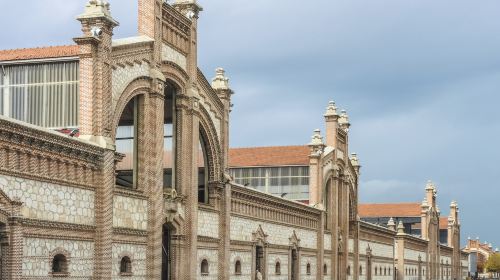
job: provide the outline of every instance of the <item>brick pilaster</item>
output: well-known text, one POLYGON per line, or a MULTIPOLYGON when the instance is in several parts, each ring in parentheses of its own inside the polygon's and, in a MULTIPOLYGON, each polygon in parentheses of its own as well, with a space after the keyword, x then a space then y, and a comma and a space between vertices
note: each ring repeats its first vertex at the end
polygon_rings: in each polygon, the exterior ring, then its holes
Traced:
POLYGON ((154 90, 146 97, 145 128, 145 134, 148 140, 146 161, 148 161, 147 165, 146 184, 146 193, 148 197, 148 230, 147 253, 147 279, 160 279, 162 268, 162 230, 164 222, 163 216, 164 214, 163 207, 164 203, 163 190, 163 148, 164 134, 163 130, 164 114, 164 96, 162 91, 154 90))

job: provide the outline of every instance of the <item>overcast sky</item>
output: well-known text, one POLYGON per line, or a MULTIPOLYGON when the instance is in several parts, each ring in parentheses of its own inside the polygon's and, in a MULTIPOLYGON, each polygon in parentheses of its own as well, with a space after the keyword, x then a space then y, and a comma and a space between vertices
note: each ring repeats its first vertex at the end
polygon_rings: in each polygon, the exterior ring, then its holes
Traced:
MULTIPOLYGON (((456 198, 461 208, 462 238, 476 237, 500 247, 500 172, 499 168, 500 120, 498 109, 500 101, 500 0, 426 0, 412 1, 390 0, 273 0, 205 0, 200 2, 204 8, 199 21, 199 64, 209 79, 214 75, 214 69, 219 66, 225 67, 235 93, 231 124, 231 147, 307 144, 314 129, 324 127, 322 115, 329 100, 335 100, 338 106, 347 110, 351 119, 350 150, 358 153, 362 164, 360 194, 362 202, 422 201, 426 181, 432 179, 437 184, 439 204, 444 215, 448 214, 450 201, 456 198)), ((74 18, 82 12, 85 0, 38 0, 8 1, 0 0, 1 49, 66 44, 72 44, 72 38, 80 35, 79 24, 74 18)), ((136 35, 137 0, 112 0, 112 13, 121 25, 115 31, 116 38, 136 35)))

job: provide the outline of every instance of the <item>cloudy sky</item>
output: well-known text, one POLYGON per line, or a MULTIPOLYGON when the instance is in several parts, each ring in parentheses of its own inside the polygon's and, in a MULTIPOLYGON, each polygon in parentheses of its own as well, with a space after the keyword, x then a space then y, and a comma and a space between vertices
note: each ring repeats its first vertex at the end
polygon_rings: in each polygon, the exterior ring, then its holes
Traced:
MULTIPOLYGON (((351 119, 350 150, 358 153, 363 165, 360 192, 362 202, 422 201, 425 182, 431 178, 438 186, 439 204, 444 215, 448 214, 450 201, 455 198, 461 207, 463 239, 477 236, 500 247, 500 169, 500 118, 497 113, 500 102, 500 22, 500 0, 426 0, 412 1, 390 0, 301 0, 199 0, 204 9, 200 17, 199 38, 199 65, 210 79, 218 65, 225 68, 235 92, 231 139, 233 147, 275 145, 299 145, 308 143, 314 129, 323 127, 322 115, 329 100, 335 100, 338 106, 347 110, 351 119)), ((0 23, 2 30, 1 49, 66 44, 72 44, 72 38, 80 35, 79 24, 73 18, 82 11, 85 0, 25 0, 21 1, 2 1, 0 23), (33 13, 26 14, 27 6, 33 13)), ((116 30, 116 38, 136 35, 137 6, 136 0, 111 0, 113 16, 122 24, 116 30)))

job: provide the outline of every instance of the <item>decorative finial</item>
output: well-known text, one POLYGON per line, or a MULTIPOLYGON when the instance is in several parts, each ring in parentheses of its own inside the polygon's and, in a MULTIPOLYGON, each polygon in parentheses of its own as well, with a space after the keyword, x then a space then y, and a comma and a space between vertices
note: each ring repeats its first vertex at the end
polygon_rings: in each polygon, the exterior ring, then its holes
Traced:
POLYGON ((350 125, 349 121, 349 117, 346 110, 341 110, 340 118, 339 119, 339 123, 343 128, 348 129, 350 125))
POLYGON ((216 76, 213 78, 212 83, 212 88, 216 89, 216 90, 220 89, 221 90, 225 90, 229 89, 229 80, 225 75, 225 71, 224 69, 219 67, 215 70, 216 72, 216 76))
POLYGON ((389 230, 395 231, 396 229, 396 225, 394 219, 391 217, 389 220, 387 225, 389 230))
POLYGON ((404 234, 404 226, 402 221, 399 221, 397 229, 397 234, 400 235, 404 234))
POLYGON ((434 183, 430 180, 429 179, 426 185, 426 189, 427 191, 434 190, 435 190, 435 187, 434 183))
POLYGON ((350 161, 351 161, 352 166, 356 167, 360 166, 359 160, 357 154, 355 153, 351 153, 350 161))
POLYGON ((77 19, 81 21, 86 19, 97 18, 104 18, 110 22, 113 26, 117 26, 118 22, 112 18, 110 10, 110 4, 105 0, 89 0, 85 7, 84 13, 77 17, 77 19))
POLYGON ((311 142, 309 145, 312 146, 324 145, 323 140, 323 136, 322 138, 321 133, 319 129, 315 129, 317 130, 314 130, 314 133, 312 137, 311 142))
POLYGON ((337 112, 337 108, 334 101, 330 101, 326 109, 325 117, 334 116, 338 116, 337 112))
POLYGON ((453 208, 457 208, 458 205, 456 201, 454 199, 451 203, 450 207, 453 208))

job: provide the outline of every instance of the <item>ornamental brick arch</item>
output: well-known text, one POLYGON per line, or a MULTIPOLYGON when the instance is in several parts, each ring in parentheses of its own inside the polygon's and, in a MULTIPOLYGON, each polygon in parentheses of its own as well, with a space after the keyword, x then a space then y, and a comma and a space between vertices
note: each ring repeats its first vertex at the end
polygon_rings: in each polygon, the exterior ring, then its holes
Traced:
POLYGON ((116 131, 123 111, 130 100, 137 96, 147 94, 151 89, 151 78, 147 77, 140 77, 131 82, 125 89, 123 93, 119 97, 113 112, 111 132, 113 142, 116 138, 116 131))
POLYGON ((214 183, 222 182, 223 177, 224 168, 221 164, 222 160, 222 156, 221 145, 219 140, 217 136, 217 132, 215 127, 213 123, 210 118, 210 116, 203 106, 200 106, 200 135, 203 139, 205 146, 206 157, 208 165, 208 179, 209 183, 214 183))

